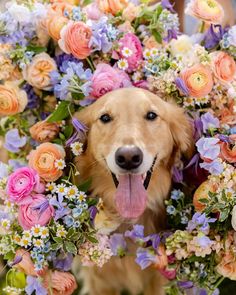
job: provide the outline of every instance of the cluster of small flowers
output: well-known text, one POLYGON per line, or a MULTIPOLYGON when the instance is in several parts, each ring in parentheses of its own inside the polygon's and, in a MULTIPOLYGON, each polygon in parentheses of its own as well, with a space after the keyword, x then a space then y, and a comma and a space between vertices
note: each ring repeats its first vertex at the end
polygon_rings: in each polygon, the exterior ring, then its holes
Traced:
POLYGON ((11 295, 21 295, 24 290, 24 289, 13 287, 8 286, 4 288, 3 287, 3 292, 4 292, 8 295, 8 294, 11 295))

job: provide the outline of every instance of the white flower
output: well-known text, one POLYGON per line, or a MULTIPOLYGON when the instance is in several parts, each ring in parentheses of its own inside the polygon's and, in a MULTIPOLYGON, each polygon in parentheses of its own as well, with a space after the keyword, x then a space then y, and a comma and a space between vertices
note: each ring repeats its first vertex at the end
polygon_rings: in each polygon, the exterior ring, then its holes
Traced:
POLYGON ((31 228, 32 235, 35 237, 39 237, 41 234, 41 226, 39 225, 35 225, 35 226, 31 228))
POLYGON ((86 196, 85 192, 80 191, 77 195, 77 199, 81 202, 85 201, 86 197, 86 196))
POLYGON ((33 239, 33 242, 34 246, 39 248, 43 246, 44 246, 44 244, 43 240, 39 239, 33 239))
POLYGON ((132 50, 127 47, 124 47, 121 52, 122 52, 122 55, 127 58, 128 57, 132 56, 133 53, 132 50))
POLYGON ((72 151, 75 156, 79 156, 83 151, 83 144, 79 142, 76 142, 70 145, 72 151))
POLYGON ((47 227, 41 227, 41 231, 40 229, 41 234, 41 238, 45 239, 46 238, 49 236, 49 231, 47 227))
POLYGON ((62 159, 58 159, 60 160, 56 160, 55 163, 55 167, 59 170, 63 170, 66 166, 66 164, 64 160, 62 159))
POLYGON ((20 246, 27 248, 27 247, 31 245, 31 240, 23 236, 20 242, 20 246))
POLYGON ((10 221, 11 220, 6 219, 2 219, 1 222, 1 227, 2 227, 7 230, 9 229, 11 224, 10 221))
POLYGON ((8 7, 8 11, 14 19, 18 22, 23 23, 21 22, 27 23, 31 21, 31 15, 30 10, 26 7, 22 5, 19 5, 15 3, 13 3, 8 7))
POLYGON ((13 240, 16 244, 20 244, 21 240, 21 237, 19 235, 15 235, 13 236, 13 240))
POLYGON ((158 49, 156 48, 152 48, 151 51, 151 57, 156 57, 158 54, 158 49))
POLYGON ((72 186, 68 188, 66 196, 71 199, 75 198, 78 193, 78 188, 76 186, 72 186))
POLYGON ((128 63, 126 59, 120 59, 117 63, 119 69, 124 70, 128 69, 128 63))
POLYGON ((53 192, 51 193, 55 193, 57 188, 56 184, 53 182, 48 183, 46 184, 46 188, 47 190, 53 192))
POLYGON ((25 230, 24 232, 23 230, 23 238, 25 238, 31 240, 32 236, 32 234, 29 230, 25 230))
POLYGON ((56 234, 57 237, 61 237, 61 238, 66 236, 67 233, 65 229, 61 229, 57 231, 56 234))
POLYGON ((170 43, 170 50, 173 56, 180 55, 185 55, 192 50, 193 50, 193 46, 192 41, 190 37, 186 35, 181 35, 176 39, 172 39, 170 43))
POLYGON ((67 192, 67 188, 65 184, 61 184, 57 185, 56 189, 56 193, 61 193, 59 194, 65 195, 67 192))

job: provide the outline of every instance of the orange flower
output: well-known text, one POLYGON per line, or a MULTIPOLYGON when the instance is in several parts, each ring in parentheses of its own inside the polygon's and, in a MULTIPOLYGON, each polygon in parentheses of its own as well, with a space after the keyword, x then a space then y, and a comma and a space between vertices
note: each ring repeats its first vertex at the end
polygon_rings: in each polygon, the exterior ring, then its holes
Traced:
POLYGON ((52 140, 56 137, 59 132, 59 127, 57 123, 49 123, 46 121, 41 121, 32 126, 29 131, 30 131, 31 137, 38 142, 42 143, 44 142, 48 142, 52 140))
POLYGON ((50 37, 51 37, 56 41, 58 41, 60 38, 60 33, 63 27, 67 24, 69 20, 65 17, 63 16, 55 15, 51 14, 53 15, 48 16, 46 24, 48 33, 50 37))
POLYGON ((37 276, 37 272, 35 270, 34 265, 31 259, 30 253, 26 251, 23 249, 18 249, 16 252, 16 256, 21 256, 22 258, 21 262, 15 265, 16 268, 21 272, 25 273, 26 275, 33 276, 37 276))
POLYGON ((185 70, 180 74, 180 76, 184 82, 189 91, 189 95, 196 98, 200 98, 205 96, 212 90, 213 84, 212 74, 210 70, 204 66, 200 64, 198 64, 194 66, 185 70))
POLYGON ((197 189, 194 194, 193 199, 193 204, 196 211, 201 212, 205 209, 206 205, 199 200, 202 199, 208 199, 209 201, 209 197, 208 192, 215 192, 216 190, 216 185, 214 185, 207 180, 208 181, 203 182, 197 189))
POLYGON ((20 89, 20 88, 13 83, 7 81, 4 85, 0 85, 0 115, 6 116, 9 115, 13 115, 21 112, 25 109, 27 102, 27 95, 25 91, 20 89))
POLYGON ((42 277, 43 279, 43 286, 47 289, 51 288, 53 293, 53 295, 71 295, 77 288, 77 284, 74 276, 71 274, 67 272, 53 271, 49 271, 42 277))
POLYGON ((227 106, 227 107, 222 108, 220 111, 219 116, 221 124, 234 125, 236 124, 236 117, 234 111, 234 107, 235 103, 234 100, 230 100, 227 106))
POLYGON ((212 66, 215 77, 221 81, 222 82, 231 82, 234 78, 236 71, 236 64, 232 56, 224 52, 216 52, 211 54, 212 58, 212 66))
POLYGON ((222 158, 230 163, 236 163, 236 134, 229 136, 233 143, 231 146, 229 143, 223 142, 220 144, 221 148, 221 154, 220 154, 222 158))
POLYGON ((156 257, 156 261, 154 267, 158 269, 159 270, 164 269, 168 264, 168 260, 165 249, 163 245, 160 245, 158 248, 157 252, 158 252, 157 256, 156 257))
POLYGON ((53 1, 53 2, 49 9, 48 14, 49 15, 53 14, 59 16, 64 16, 65 14, 65 12, 67 12, 71 13, 72 9, 73 11, 74 6, 69 3, 68 3, 65 1, 53 1))
POLYGON ((46 53, 40 53, 34 57, 29 65, 27 65, 23 72, 24 79, 32 86, 43 90, 50 90, 52 86, 51 83, 50 73, 58 68, 57 67, 55 61, 46 53))
POLYGON ((214 24, 218 24, 222 23, 224 16, 224 11, 222 7, 217 1, 213 0, 191 0, 187 6, 185 13, 200 19, 206 22, 214 24))
POLYGON ((65 153, 62 147, 58 145, 50 143, 43 143, 36 148, 36 150, 31 151, 29 155, 29 166, 37 171, 40 177, 44 180, 48 182, 52 181, 56 181, 62 174, 62 170, 58 169, 56 166, 56 161, 59 160, 64 159, 65 155, 65 153))
POLYGON ((121 11, 126 7, 127 7, 129 2, 126 0, 97 0, 98 5, 101 11, 105 13, 110 13, 114 15, 121 11))
POLYGON ((136 6, 132 3, 129 3, 127 7, 126 6, 124 10, 123 11, 122 16, 124 20, 132 22, 139 14, 140 12, 140 6, 136 6))
POLYGON ((81 22, 76 22, 70 21, 67 25, 63 27, 60 34, 61 38, 58 43, 60 47, 65 53, 74 55, 76 58, 80 59, 84 59, 88 57, 91 51, 89 47, 89 42, 92 35, 92 31, 91 30, 85 23, 81 22))
POLYGON ((236 280, 236 259, 234 254, 230 252, 225 252, 220 262, 217 266, 216 269, 218 273, 224 277, 226 277, 232 280, 236 280))

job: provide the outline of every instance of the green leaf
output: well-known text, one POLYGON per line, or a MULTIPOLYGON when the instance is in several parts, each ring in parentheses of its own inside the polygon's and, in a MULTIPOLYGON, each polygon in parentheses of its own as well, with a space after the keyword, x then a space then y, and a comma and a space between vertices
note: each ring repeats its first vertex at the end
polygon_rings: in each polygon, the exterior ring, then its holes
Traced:
POLYGON ((27 51, 31 51, 36 53, 37 54, 42 53, 47 51, 47 48, 45 47, 36 46, 32 45, 28 45, 30 46, 27 46, 27 51))
POLYGON ((90 242, 94 243, 98 243, 98 240, 94 237, 90 235, 86 235, 86 237, 90 242))
POLYGON ((62 244, 54 243, 55 244, 51 244, 51 249, 55 251, 60 249, 61 247, 62 249, 62 244))
POLYGON ((73 228, 74 227, 70 228, 67 234, 66 238, 68 239, 72 238, 70 237, 73 236, 75 233, 75 229, 73 228))
POLYGON ((11 285, 16 288, 24 289, 26 285, 26 283, 25 274, 21 272, 16 272, 11 271, 7 277, 8 277, 7 282, 10 286, 11 285))
POLYGON ((63 239, 59 237, 53 237, 53 239, 56 243, 61 244, 63 243, 63 239))
POLYGON ((64 244, 66 249, 69 253, 71 253, 75 255, 77 254, 77 249, 75 245, 74 244, 74 243, 66 241, 64 244))
POLYGON ((11 251, 9 252, 4 255, 4 259, 7 260, 13 260, 15 256, 15 253, 14 253, 11 251))
POLYGON ((205 198, 203 198, 199 199, 199 202, 202 203, 206 204, 210 201, 209 200, 205 198))
POLYGON ((162 38, 160 33, 155 30, 152 30, 152 34, 157 42, 161 44, 162 42, 162 38))
POLYGON ((229 213, 230 215, 230 210, 228 209, 224 210, 226 211, 220 212, 219 222, 220 221, 221 222, 225 221, 228 217, 229 213))
POLYGON ((78 190, 85 192, 87 192, 90 187, 92 183, 92 178, 89 178, 88 180, 81 184, 77 186, 78 188, 78 190))
POLYGON ((64 130, 64 134, 66 139, 70 138, 73 132, 73 125, 69 124, 71 125, 67 125, 64 130))
POLYGON ((53 122, 57 122, 63 120, 69 116, 69 110, 70 102, 68 101, 62 101, 58 106, 56 110, 48 117, 47 122, 51 123, 53 122))

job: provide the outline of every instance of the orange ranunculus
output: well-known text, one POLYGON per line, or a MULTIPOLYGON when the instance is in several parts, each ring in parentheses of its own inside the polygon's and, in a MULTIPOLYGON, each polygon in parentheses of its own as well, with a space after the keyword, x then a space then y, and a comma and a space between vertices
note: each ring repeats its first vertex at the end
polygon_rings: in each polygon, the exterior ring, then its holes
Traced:
POLYGON ((49 123, 46 121, 40 121, 42 122, 38 122, 29 129, 32 138, 38 142, 42 143, 44 142, 48 142, 54 139, 56 139, 55 138, 59 132, 59 127, 57 123, 49 123))
POLYGON ((219 274, 232 280, 236 280, 236 258, 234 254, 230 251, 229 251, 225 253, 224 254, 220 262, 217 266, 216 269, 219 274))
POLYGON ((69 21, 68 18, 64 17, 65 16, 60 16, 55 14, 55 15, 52 14, 47 17, 46 25, 47 29, 47 31, 50 37, 51 37, 56 41, 58 41, 60 38, 60 33, 62 29, 68 22, 69 21))
POLYGON ((75 278, 72 274, 68 272, 54 271, 48 271, 42 276, 43 280, 43 286, 47 289, 51 289, 53 295, 71 295, 77 288, 77 284, 75 278))
POLYGON ((63 16, 64 18, 65 12, 71 13, 72 9, 73 11, 74 6, 70 4, 65 1, 56 1, 52 3, 48 11, 48 16, 52 15, 63 16))
POLYGON ((114 15, 121 11, 126 7, 128 6, 129 2, 126 0, 97 0, 98 5, 101 11, 105 13, 110 13, 114 15))
POLYGON ((56 181, 61 175, 62 177, 62 170, 58 169, 56 166, 56 161, 59 160, 64 159, 65 155, 65 153, 62 147, 58 145, 50 143, 43 143, 37 147, 36 150, 31 151, 29 155, 29 166, 37 171, 40 177, 44 180, 48 182, 52 181, 56 181))
POLYGON ((221 124, 223 124, 232 125, 232 126, 236 124, 236 116, 234 111, 234 107, 235 103, 234 100, 230 100, 227 106, 228 107, 221 108, 219 112, 219 116, 221 124))
POLYGON ((37 271, 36 273, 35 268, 33 262, 31 258, 30 253, 23 249, 18 249, 16 252, 16 256, 21 256, 22 258, 22 259, 19 263, 15 265, 15 269, 16 268, 21 272, 25 273, 26 275, 33 276, 37 276, 37 271))
POLYGON ((224 15, 224 11, 221 5, 215 0, 191 0, 187 6, 185 12, 190 15, 202 20, 208 23, 217 24, 219 24, 223 22, 224 15))
POLYGON ((180 75, 180 76, 184 82, 189 91, 189 95, 196 98, 200 98, 206 96, 212 90, 213 84, 213 80, 211 71, 206 67, 200 64, 197 64, 183 71, 180 75))
POLYGON ((221 153, 220 154, 222 158, 230 163, 236 163, 236 134, 229 136, 233 143, 232 145, 228 143, 224 142, 221 142, 220 145, 221 149, 221 153))
POLYGON ((61 38, 58 43, 59 43, 60 48, 65 52, 69 54, 71 53, 73 55, 77 58, 80 59, 84 59, 88 57, 91 51, 90 47, 89 46, 89 42, 92 35, 92 32, 90 28, 85 23, 81 22, 76 22, 70 21, 67 25, 63 27, 60 34, 61 38))
POLYGON ((20 89, 15 83, 10 82, 6 82, 4 85, 0 85, 0 116, 3 115, 1 116, 13 115, 22 112, 25 108, 27 104, 27 95, 25 91, 20 89))
POLYGON ((23 72, 24 79, 32 86, 43 90, 50 90, 52 86, 51 83, 50 73, 53 71, 57 70, 57 66, 54 60, 46 53, 40 53, 34 57, 29 65, 27 65, 23 72))
POLYGON ((222 82, 231 82, 234 78, 236 71, 236 64, 232 56, 231 56, 225 52, 219 52, 221 51, 213 53, 212 54, 212 64, 213 72, 216 78, 220 80, 222 82))
POLYGON ((209 192, 215 192, 216 190, 216 185, 214 185, 207 180, 208 181, 203 182, 197 189, 194 194, 193 199, 193 204, 196 211, 201 212, 205 209, 206 205, 199 200, 202 199, 209 199, 208 191, 209 192))

